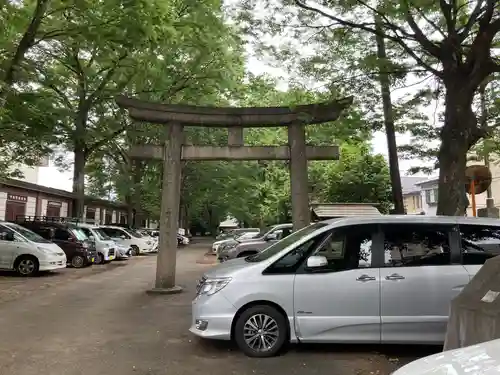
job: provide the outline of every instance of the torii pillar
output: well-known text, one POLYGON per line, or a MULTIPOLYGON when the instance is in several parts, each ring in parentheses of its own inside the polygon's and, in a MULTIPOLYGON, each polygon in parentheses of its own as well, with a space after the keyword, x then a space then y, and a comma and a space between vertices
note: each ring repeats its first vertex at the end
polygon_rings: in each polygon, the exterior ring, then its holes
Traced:
POLYGON ((339 156, 338 146, 310 146, 306 144, 305 125, 335 121, 344 109, 352 103, 352 98, 345 98, 337 101, 292 107, 236 108, 223 108, 157 104, 121 96, 116 99, 120 107, 128 109, 130 116, 135 120, 166 125, 169 131, 163 145, 137 145, 129 151, 130 158, 163 160, 163 178, 159 246, 155 284, 149 292, 166 294, 177 293, 183 291, 175 282, 177 247, 177 237, 181 183, 181 163, 185 160, 289 160, 290 170, 293 227, 296 231, 308 225, 310 220, 307 164, 308 160, 337 160, 339 156), (212 146, 184 145, 183 126, 228 127, 228 146, 212 146), (288 145, 278 146, 245 146, 243 140, 243 127, 275 127, 283 126, 288 127, 288 145))

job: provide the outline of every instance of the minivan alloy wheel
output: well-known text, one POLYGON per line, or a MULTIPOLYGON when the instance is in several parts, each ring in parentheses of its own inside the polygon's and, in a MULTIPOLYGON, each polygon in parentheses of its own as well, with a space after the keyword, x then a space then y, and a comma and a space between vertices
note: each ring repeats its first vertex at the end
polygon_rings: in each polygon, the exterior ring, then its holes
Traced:
POLYGON ((82 256, 74 256, 72 259, 71 263, 73 267, 78 268, 84 267, 85 261, 82 256))
POLYGON ((278 340, 279 334, 279 330, 277 322, 271 317, 265 314, 257 314, 252 316, 245 322, 244 329, 244 337, 245 341, 249 347, 258 352, 271 350, 278 340))
POLYGON ((263 358, 275 356, 282 350, 289 340, 289 325, 287 317, 274 306, 266 305, 257 305, 249 307, 240 313, 239 313, 234 326, 233 338, 238 346, 247 356, 263 358))
POLYGON ((35 272, 36 266, 34 260, 27 258, 25 258, 19 262, 18 268, 19 272, 23 275, 29 275, 35 272))

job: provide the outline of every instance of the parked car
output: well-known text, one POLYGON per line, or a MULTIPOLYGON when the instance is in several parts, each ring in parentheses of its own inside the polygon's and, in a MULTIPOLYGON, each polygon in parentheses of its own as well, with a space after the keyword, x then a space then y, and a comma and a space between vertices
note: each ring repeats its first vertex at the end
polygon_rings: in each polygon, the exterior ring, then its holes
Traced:
POLYGON ((230 240, 220 248, 217 257, 220 262, 223 262, 231 259, 253 255, 261 251, 292 233, 293 228, 293 224, 280 224, 262 229, 255 237, 241 240, 240 238, 235 238, 234 240, 230 240))
POLYGON ((116 250, 116 259, 127 259, 132 256, 132 249, 128 247, 114 241, 114 245, 116 250))
POLYGON ((255 238, 259 233, 260 232, 255 232, 251 231, 253 232, 241 232, 232 237, 216 241, 213 243, 211 248, 213 253, 214 253, 218 254, 220 249, 224 247, 227 244, 229 244, 233 242, 233 240, 240 241, 255 238))
POLYGON ((223 232, 216 236, 216 240, 222 240, 236 237, 241 234, 249 232, 259 233, 260 232, 260 228, 238 228, 236 229, 230 230, 226 232, 223 232))
POLYGON ((123 245, 132 249, 132 255, 136 256, 142 253, 151 253, 154 249, 154 244, 151 238, 145 237, 136 231, 134 230, 121 227, 109 226, 101 226, 102 230, 110 237, 115 241, 123 245))
POLYGON ((500 374, 500 339, 490 341, 462 348, 447 351, 425 357, 412 362, 395 371, 392 375, 487 375, 500 374))
POLYGON ((83 224, 76 224, 94 244, 97 252, 95 262, 97 264, 101 264, 108 263, 113 260, 116 256, 116 250, 115 242, 99 227, 95 225, 81 223, 83 224))
POLYGON ((93 264, 97 256, 97 253, 93 244, 88 239, 84 232, 74 224, 66 222, 58 222, 54 220, 44 220, 44 218, 33 217, 17 218, 18 224, 36 233, 45 239, 55 243, 65 252, 67 260, 74 268, 81 268, 93 264))
POLYGON ((500 221, 496 219, 436 216, 392 216, 342 218, 311 224, 254 255, 225 262, 209 270, 198 283, 196 297, 192 305, 193 323, 189 331, 201 337, 226 340, 233 339, 248 356, 265 357, 276 355, 287 342, 354 343, 440 344, 444 342, 450 303, 492 254, 480 247, 481 241, 494 239, 500 232, 500 221))
POLYGON ((57 245, 45 239, 28 229, 13 223, 0 221, 0 269, 17 271, 21 276, 31 276, 35 275, 40 271, 47 271, 65 268, 67 260, 64 251, 57 245))

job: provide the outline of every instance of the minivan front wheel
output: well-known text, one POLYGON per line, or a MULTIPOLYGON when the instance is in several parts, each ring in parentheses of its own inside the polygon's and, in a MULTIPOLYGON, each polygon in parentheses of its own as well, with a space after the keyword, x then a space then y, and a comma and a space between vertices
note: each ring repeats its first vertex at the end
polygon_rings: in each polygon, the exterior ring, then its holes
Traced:
POLYGON ((85 259, 81 256, 77 255, 72 258, 71 263, 74 268, 81 268, 85 266, 85 259))
POLYGON ((140 255, 140 251, 138 247, 135 245, 131 245, 132 253, 133 256, 137 256, 140 255))
POLYGON ((283 348, 288 336, 286 319, 282 313, 272 306, 264 305, 259 305, 248 308, 240 315, 236 323, 234 333, 234 338, 238 346, 247 356, 254 357, 271 357, 277 355, 279 351, 283 348))
POLYGON ((36 274, 38 272, 39 268, 39 263, 37 258, 33 256, 25 255, 27 256, 23 256, 16 261, 16 270, 20 275, 25 276, 32 276, 36 274))

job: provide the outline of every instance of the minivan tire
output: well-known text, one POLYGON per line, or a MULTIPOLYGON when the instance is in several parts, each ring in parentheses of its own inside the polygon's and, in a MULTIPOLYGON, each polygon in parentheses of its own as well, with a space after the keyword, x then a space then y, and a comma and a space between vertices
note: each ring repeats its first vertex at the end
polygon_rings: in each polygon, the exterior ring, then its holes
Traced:
POLYGON ((97 255, 94 263, 97 264, 103 264, 105 263, 105 259, 103 254, 101 253, 97 253, 97 255))
MULTIPOLYGON (((249 357, 254 357, 263 358, 276 356, 283 348, 288 339, 288 325, 286 317, 280 311, 273 307, 268 305, 257 305, 249 308, 241 313, 236 322, 234 330, 234 340, 242 352, 249 357), (245 341, 245 332, 252 334, 253 329, 251 326, 257 324, 260 329, 265 328, 268 332, 267 336, 263 330, 266 343, 272 342, 271 347, 263 350, 257 346, 257 341, 245 341), (261 325, 266 321, 266 325, 261 325)), ((258 336, 256 340, 261 340, 258 336)), ((257 335, 258 331, 254 333, 257 335)))
POLYGON ((34 256, 28 255, 23 255, 16 260, 15 265, 15 269, 19 275, 26 277, 33 276, 37 274, 39 270, 39 263, 38 259, 34 256))
POLYGON ((82 256, 76 255, 71 260, 71 265, 75 268, 83 268, 86 264, 85 260, 82 256))
POLYGON ((140 251, 138 247, 135 245, 131 245, 132 255, 134 256, 138 256, 140 255, 140 251))

